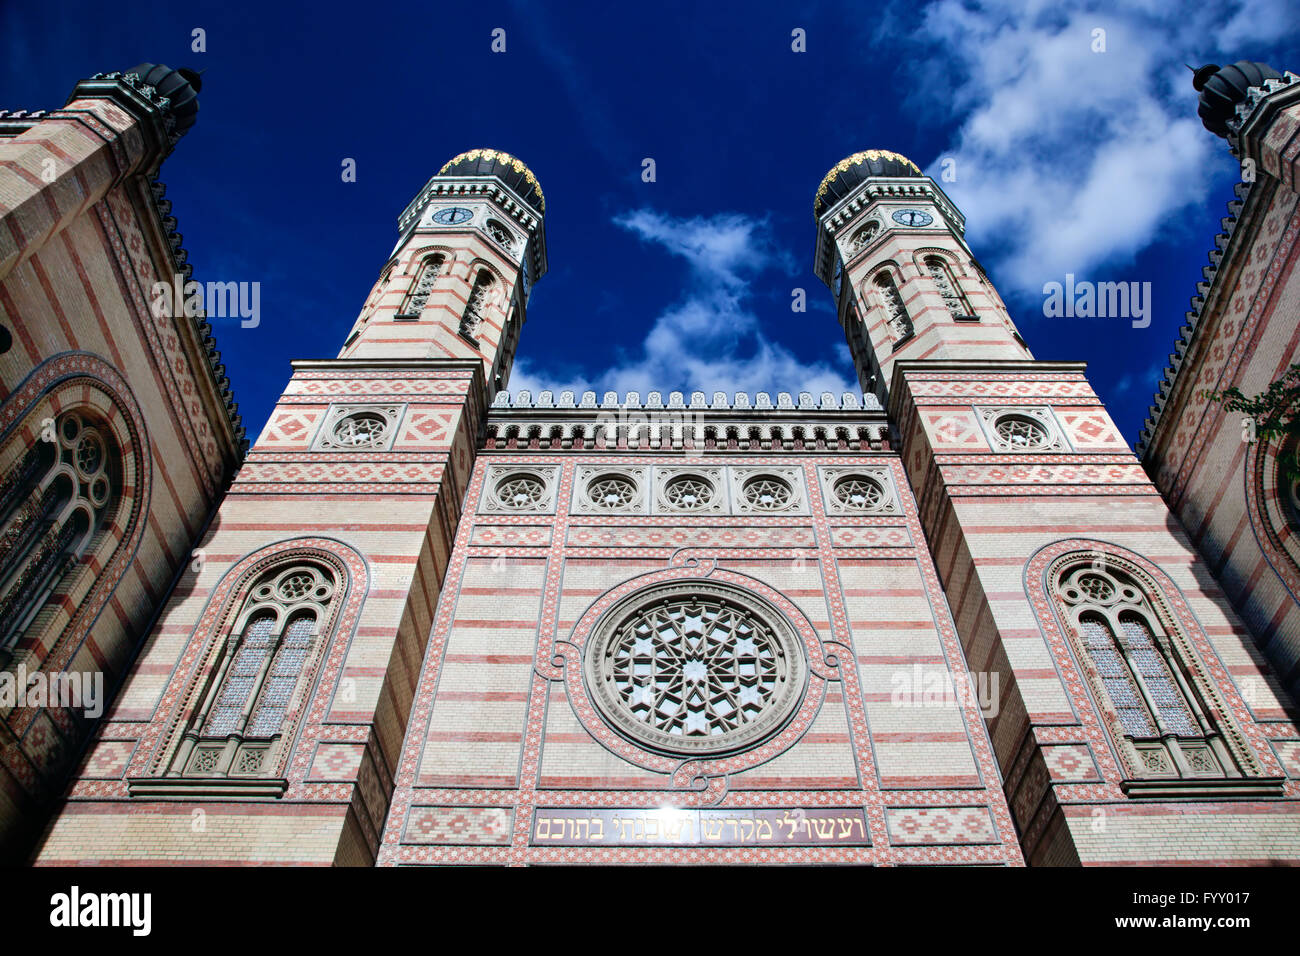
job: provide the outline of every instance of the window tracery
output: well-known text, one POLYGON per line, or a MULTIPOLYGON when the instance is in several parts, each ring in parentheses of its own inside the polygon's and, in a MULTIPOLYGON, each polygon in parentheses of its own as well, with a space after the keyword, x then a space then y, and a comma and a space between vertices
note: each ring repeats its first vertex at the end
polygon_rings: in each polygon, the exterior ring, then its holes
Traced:
POLYGON ((23 455, 0 484, 0 657, 6 659, 24 631, 111 516, 119 482, 116 447, 108 431, 82 412, 68 411, 47 424, 36 444, 23 455))
POLYGON ((487 290, 493 285, 494 279, 487 270, 480 270, 477 276, 467 301, 460 325, 459 334, 472 341, 476 341, 478 331, 483 321, 487 290))
POLYGON ((1159 778, 1236 777, 1243 775, 1205 699, 1188 652, 1171 622, 1158 613, 1149 592, 1153 586, 1099 554, 1078 555, 1060 563, 1053 594, 1099 700, 1111 715, 1112 731, 1134 776, 1159 778))
POLYGON ((968 321, 976 318, 965 295, 961 290, 947 263, 938 256, 928 256, 924 261, 931 278, 951 317, 955 320, 968 321))
POLYGON ((887 324, 891 333, 891 337, 896 344, 911 336, 914 331, 912 321, 893 278, 886 272, 882 272, 873 282, 884 306, 887 324))
POLYGON ((421 266, 419 273, 398 314, 402 318, 420 318, 436 280, 441 274, 445 259, 441 254, 425 258, 421 266))

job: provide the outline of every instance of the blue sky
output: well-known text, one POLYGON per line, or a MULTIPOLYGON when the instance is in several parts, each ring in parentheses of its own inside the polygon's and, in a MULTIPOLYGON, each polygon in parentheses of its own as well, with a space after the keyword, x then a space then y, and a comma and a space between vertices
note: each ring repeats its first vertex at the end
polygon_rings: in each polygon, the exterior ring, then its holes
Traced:
POLYGON ((1243 0, 1182 8, 1167 3, 888 3, 571 3, 379 4, 103 3, 6 1, 0 9, 0 106, 57 108, 79 78, 148 61, 206 70, 198 122, 162 167, 198 281, 260 281, 262 321, 256 329, 217 320, 217 338, 251 436, 258 433, 289 374, 290 359, 334 357, 396 239, 396 217, 422 184, 452 155, 473 147, 503 148, 528 162, 546 191, 550 271, 534 292, 511 387, 815 391, 854 388, 854 375, 829 295, 812 273, 813 195, 826 169, 850 152, 875 147, 901 151, 937 178, 943 158, 954 158, 958 181, 942 184, 967 216, 967 236, 1038 359, 1082 360, 1129 442, 1135 439, 1239 173, 1224 143, 1200 127, 1186 64, 1257 59, 1300 71, 1300 20, 1285 0, 1243 0), (1080 279, 1151 282, 1154 315, 1147 329, 1121 319, 1045 318, 1042 287, 1069 272, 1080 279), (808 290, 809 313, 791 313, 791 289, 808 290), (357 182, 341 181, 343 159, 356 159, 357 182), (506 53, 491 52, 493 29, 506 30, 506 53), (656 160, 657 182, 641 181, 644 158, 656 160), (206 52, 191 51, 193 29, 206 30, 206 52), (790 49, 795 28, 806 30, 806 53, 790 49), (1095 29, 1106 30, 1106 52, 1091 50, 1095 29))

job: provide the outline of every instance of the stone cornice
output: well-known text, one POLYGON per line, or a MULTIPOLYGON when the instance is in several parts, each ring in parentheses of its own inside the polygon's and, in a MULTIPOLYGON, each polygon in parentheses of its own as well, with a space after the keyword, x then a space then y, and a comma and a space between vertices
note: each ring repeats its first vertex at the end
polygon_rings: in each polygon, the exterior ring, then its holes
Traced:
POLYGON ((291 360, 290 365, 295 370, 305 370, 314 369, 335 371, 340 370, 454 370, 471 371, 482 377, 482 362, 475 359, 413 358, 332 358, 330 359, 299 359, 291 360))
POLYGON ((1223 230, 1214 237, 1215 248, 1209 252, 1209 264, 1202 268, 1203 279, 1196 284, 1196 294, 1190 300, 1191 307, 1185 314, 1185 323, 1179 328, 1172 352, 1157 384, 1154 400, 1139 436, 1135 449, 1139 459, 1146 461, 1149 452, 1157 446, 1164 431, 1164 410, 1179 387, 1181 371, 1202 348, 1204 317, 1215 315, 1232 292, 1239 258, 1248 252, 1261 216, 1273 194, 1275 185, 1270 181, 1252 183, 1239 183, 1233 188, 1237 198, 1227 204, 1228 215, 1219 221, 1223 230), (1220 274, 1227 275, 1227 279, 1218 279, 1220 274))
MULTIPOLYGON (((197 377, 203 377, 205 370, 214 399, 222 410, 230 430, 230 439, 237 462, 246 453, 249 442, 216 341, 213 328, 201 312, 192 318, 182 315, 175 318, 180 339, 187 352, 197 377)), ((190 281, 194 273, 188 261, 188 253, 182 246, 183 236, 177 231, 178 221, 172 213, 172 202, 164 198, 167 186, 154 179, 145 191, 151 201, 145 215, 151 215, 164 243, 164 251, 170 271, 168 282, 174 274, 182 277, 182 283, 190 281)))
MULTIPOLYGON (((1259 167, 1255 184, 1240 182, 1234 188, 1235 199, 1227 203, 1228 215, 1221 220, 1222 231, 1215 238, 1208 265, 1202 268, 1203 280, 1198 283, 1184 325, 1180 327, 1169 361, 1160 378, 1154 398, 1136 445, 1137 456, 1145 462, 1159 444, 1164 432, 1164 410, 1181 386, 1180 371, 1189 359, 1200 352, 1204 334, 1201 330, 1203 316, 1215 314, 1220 304, 1232 291, 1233 282, 1216 278, 1222 272, 1234 276, 1237 257, 1247 249, 1256 230, 1258 216, 1266 209, 1274 188, 1264 188, 1267 174, 1259 167), (1244 221, 1248 228, 1237 228, 1244 221)), ((1282 79, 1268 79, 1262 86, 1249 88, 1245 99, 1237 105, 1235 118, 1228 120, 1228 142, 1233 155, 1242 160, 1253 152, 1249 147, 1269 127, 1280 110, 1300 98, 1300 75, 1286 71, 1282 79)))

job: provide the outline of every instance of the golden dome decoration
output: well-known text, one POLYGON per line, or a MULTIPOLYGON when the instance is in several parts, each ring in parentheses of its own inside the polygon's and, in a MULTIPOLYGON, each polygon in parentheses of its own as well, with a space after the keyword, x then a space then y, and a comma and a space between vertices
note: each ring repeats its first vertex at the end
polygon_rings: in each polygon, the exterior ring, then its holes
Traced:
POLYGON ((823 179, 817 192, 814 202, 815 210, 828 192, 831 186, 840 175, 859 164, 873 160, 894 163, 904 166, 917 176, 923 176, 922 171, 910 160, 900 154, 891 151, 874 149, 855 153, 847 157, 832 167, 823 179))
POLYGON ((519 159, 503 151, 490 149, 472 149, 457 155, 443 165, 437 175, 446 174, 452 167, 464 162, 485 162, 507 167, 520 176, 537 194, 540 212, 545 212, 545 201, 539 182, 529 168, 519 159))

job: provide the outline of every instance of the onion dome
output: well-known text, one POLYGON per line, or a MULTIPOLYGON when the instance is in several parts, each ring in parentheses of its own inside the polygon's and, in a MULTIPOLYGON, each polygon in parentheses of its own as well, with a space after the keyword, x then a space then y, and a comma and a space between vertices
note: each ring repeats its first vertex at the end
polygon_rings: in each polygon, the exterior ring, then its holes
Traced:
POLYGON ((1227 121, 1234 117, 1237 105, 1246 100, 1248 88, 1262 86, 1267 79, 1280 79, 1282 75, 1266 64, 1242 60, 1224 68, 1214 64, 1208 64, 1195 71, 1193 82, 1194 89, 1200 93, 1198 113, 1205 128, 1219 136, 1226 138, 1228 134, 1227 121))
POLYGON ((124 72, 137 76, 142 84, 152 87, 157 94, 170 100, 166 112, 174 120, 173 135, 178 137, 186 132, 194 125, 199 107, 198 96, 202 83, 198 73, 185 68, 174 70, 162 64, 142 63, 124 72))
POLYGON ((458 155, 443 165, 437 176, 495 176, 509 187, 530 206, 540 213, 545 214, 545 203, 540 185, 534 175, 522 161, 502 151, 487 149, 473 149, 458 155))
POLYGON ((924 177, 922 171, 911 161, 902 155, 884 150, 868 150, 856 153, 842 160, 831 169, 822 181, 815 198, 814 207, 815 215, 819 216, 865 180, 874 177, 924 177))

